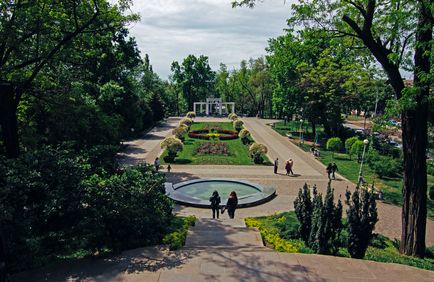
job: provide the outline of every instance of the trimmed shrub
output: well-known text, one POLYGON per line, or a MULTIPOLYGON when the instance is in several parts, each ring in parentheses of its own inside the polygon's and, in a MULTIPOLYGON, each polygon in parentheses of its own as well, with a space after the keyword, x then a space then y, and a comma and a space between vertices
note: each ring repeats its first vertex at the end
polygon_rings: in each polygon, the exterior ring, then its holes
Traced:
POLYGON ((191 111, 187 113, 186 116, 186 117, 190 119, 194 119, 196 117, 196 113, 193 111, 191 111))
POLYGON ((346 203, 349 207, 347 211, 348 231, 348 251, 352 258, 356 258, 360 259, 364 257, 366 251, 372 238, 372 233, 378 220, 377 210, 375 201, 375 197, 373 193, 370 193, 364 189, 359 190, 357 187, 353 194, 347 190, 346 195, 346 203))
POLYGON ((365 146, 362 140, 356 140, 352 145, 350 149, 350 156, 352 155, 356 155, 357 157, 358 162, 362 161, 361 160, 362 155, 364 146, 365 146))
POLYGON ((241 120, 238 119, 233 121, 233 126, 235 130, 240 131, 243 127, 244 122, 241 120))
POLYGON ((241 139, 243 143, 243 144, 247 144, 249 140, 250 135, 251 136, 250 132, 247 129, 243 128, 245 129, 241 129, 238 135, 241 139))
POLYGON ((431 200, 434 200, 434 183, 433 183, 430 188, 429 191, 429 196, 431 200))
POLYGON ((256 143, 254 143, 250 146, 249 151, 250 156, 253 158, 253 159, 256 164, 259 164, 263 163, 264 158, 263 157, 268 151, 267 147, 265 145, 256 143))
POLYGON ((233 121, 239 118, 238 117, 235 113, 231 113, 227 116, 229 117, 227 118, 233 121))
POLYGON ((184 246, 188 230, 190 226, 194 226, 195 224, 196 218, 193 216, 189 216, 187 217, 175 218, 173 226, 174 227, 172 232, 164 236, 163 241, 163 243, 169 246, 169 250, 177 250, 184 246))
POLYGON ((183 139, 185 134, 188 132, 188 128, 185 126, 180 126, 172 130, 172 134, 177 138, 181 140, 183 139))
POLYGON ((163 149, 167 149, 168 151, 167 161, 173 161, 175 158, 177 153, 183 150, 183 144, 180 139, 177 138, 173 136, 169 136, 171 137, 166 137, 160 144, 161 148, 163 149))
POLYGON ((338 137, 333 137, 327 140, 326 146, 327 150, 334 152, 339 152, 341 150, 342 146, 342 142, 340 138, 338 137))
MULTIPOLYGON (((303 189, 299 189, 298 196, 294 202, 295 212, 300 223, 298 231, 299 235, 306 244, 309 240, 312 223, 312 203, 309 188, 305 182, 303 189)), ((314 187, 315 191, 316 189, 315 185, 314 187)))
POLYGON ((346 139, 345 143, 345 147, 346 151, 349 155, 349 156, 351 160, 351 154, 352 156, 351 150, 352 146, 355 142, 359 141, 359 138, 356 136, 352 137, 351 137, 347 139, 346 139))
POLYGON ((193 122, 192 119, 188 118, 184 118, 179 122, 179 126, 183 125, 183 124, 187 126, 188 127, 190 127, 191 126, 193 122))

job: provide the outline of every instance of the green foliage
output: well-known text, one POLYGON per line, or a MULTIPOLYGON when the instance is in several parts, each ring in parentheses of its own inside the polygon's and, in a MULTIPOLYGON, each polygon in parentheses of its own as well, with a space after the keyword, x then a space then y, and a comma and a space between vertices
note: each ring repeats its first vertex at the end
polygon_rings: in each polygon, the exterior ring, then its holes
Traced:
MULTIPOLYGON (((298 195, 294 203, 294 207, 297 218, 300 223, 299 230, 298 228, 298 233, 302 240, 307 243, 309 241, 309 237, 311 232, 312 220, 312 214, 313 210, 309 187, 305 182, 303 189, 299 189, 298 195)), ((316 191, 316 187, 314 186, 314 190, 316 191)))
POLYGON ((345 148, 347 152, 350 156, 351 158, 352 151, 351 153, 351 149, 354 143, 360 140, 359 139, 357 136, 353 136, 355 137, 351 137, 347 139, 346 138, 345 144, 345 148))
POLYGON ((250 133, 247 129, 243 128, 244 129, 241 129, 238 135, 241 139, 243 143, 243 144, 247 144, 249 142, 249 138, 251 134, 250 133))
POLYGON ((191 111, 187 113, 186 116, 186 117, 190 119, 194 119, 196 116, 195 112, 191 111))
POLYGON ((184 118, 179 122, 179 126, 185 125, 186 126, 189 128, 193 123, 192 119, 191 119, 187 117, 185 118, 184 118))
POLYGON ((172 202, 165 194, 163 175, 159 174, 150 166, 133 167, 119 171, 114 161, 116 150, 110 146, 100 146, 84 151, 77 151, 72 144, 64 144, 56 147, 46 145, 40 149, 22 154, 18 159, 10 160, 0 157, 0 210, 0 222, 7 241, 10 271, 16 271, 41 265, 53 260, 57 256, 68 256, 74 253, 93 253, 104 249, 117 250, 160 242, 172 218, 172 202))
POLYGON ((168 151, 168 156, 169 160, 173 161, 176 156, 177 153, 183 150, 183 144, 181 140, 173 136, 169 136, 171 137, 166 137, 160 144, 161 148, 163 149, 167 149, 168 151))
POLYGON ((249 148, 249 152, 250 156, 251 156, 256 164, 264 163, 263 162, 264 159, 263 155, 265 155, 268 151, 267 147, 265 145, 257 143, 253 143, 249 148))
POLYGON ((313 192, 313 206, 312 225, 308 245, 316 252, 320 254, 333 254, 337 253, 339 245, 339 236, 343 227, 341 222, 342 216, 342 205, 340 199, 339 199, 337 204, 334 204, 333 190, 331 187, 329 182, 326 195, 323 203, 322 199, 322 195, 317 193, 315 186, 313 192))
POLYGON ((335 152, 339 152, 342 147, 342 142, 340 138, 338 137, 332 137, 327 140, 326 146, 327 150, 328 150, 335 152))
POLYGON ((432 184, 431 185, 429 189, 429 198, 432 200, 434 200, 434 183, 432 184))
POLYGON ((188 127, 182 125, 185 125, 183 124, 178 127, 172 130, 172 134, 177 138, 181 140, 183 139, 185 134, 187 134, 188 130, 188 127))
POLYGON ((374 194, 367 192, 364 188, 360 191, 357 187, 351 197, 351 192, 347 190, 346 195, 346 203, 349 207, 347 211, 348 229, 349 236, 348 237, 348 251, 353 258, 363 258, 370 242, 372 238, 372 233, 378 220, 378 217, 374 194))
POLYGON ((350 149, 350 154, 352 155, 356 155, 358 160, 359 161, 360 161, 363 153, 364 145, 363 141, 359 140, 356 140, 352 145, 350 149))
POLYGON ((168 245, 170 250, 177 250, 184 246, 188 230, 190 226, 194 226, 196 219, 194 216, 190 216, 186 217, 175 217, 169 229, 172 231, 165 235, 162 241, 164 244, 168 245))
POLYGON ((233 126, 235 130, 240 131, 243 127, 244 122, 241 120, 237 119, 233 121, 233 126))
POLYGON ((376 150, 370 150, 367 157, 367 162, 373 170, 380 178, 389 177, 394 177, 400 175, 402 170, 402 162, 396 159, 387 156, 383 156, 379 154, 376 150))
POLYGON ((235 113, 231 113, 227 116, 229 117, 227 118, 233 121, 239 118, 238 117, 235 113))

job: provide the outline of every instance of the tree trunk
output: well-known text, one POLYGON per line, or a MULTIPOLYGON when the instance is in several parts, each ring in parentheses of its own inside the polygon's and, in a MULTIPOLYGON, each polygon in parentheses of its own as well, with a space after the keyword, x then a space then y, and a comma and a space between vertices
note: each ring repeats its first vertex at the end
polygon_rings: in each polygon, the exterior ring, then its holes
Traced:
POLYGON ((16 94, 13 85, 4 82, 0 84, 0 122, 2 133, 2 139, 6 154, 7 158, 14 158, 18 157, 19 153, 18 127, 17 122, 17 109, 16 94))
POLYGON ((419 16, 416 37, 416 46, 414 58, 415 65, 414 86, 412 90, 416 91, 415 100, 416 104, 415 108, 404 111, 402 115, 402 129, 404 158, 403 193, 402 222, 402 229, 400 251, 405 254, 414 256, 423 257, 425 252, 426 217, 427 215, 427 186, 426 163, 427 130, 428 107, 427 102, 429 95, 429 83, 423 77, 430 74, 430 61, 429 56, 431 47, 433 20, 429 4, 430 1, 419 1, 419 16))
POLYGON ((312 136, 313 140, 312 140, 314 145, 315 145, 316 139, 316 125, 314 121, 311 122, 312 130, 312 136))

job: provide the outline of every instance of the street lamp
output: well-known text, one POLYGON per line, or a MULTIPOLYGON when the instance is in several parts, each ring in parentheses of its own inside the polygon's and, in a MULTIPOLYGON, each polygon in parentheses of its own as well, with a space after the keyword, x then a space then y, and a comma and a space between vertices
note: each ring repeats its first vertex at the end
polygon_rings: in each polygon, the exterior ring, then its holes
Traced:
POLYGON ((299 137, 300 141, 300 145, 301 145, 303 141, 302 138, 302 129, 303 119, 300 119, 300 132, 299 130, 300 136, 299 137))
POLYGON ((364 159, 366 148, 369 143, 369 140, 367 139, 366 138, 363 142, 364 145, 363 150, 361 163, 359 173, 357 185, 357 187, 359 187, 361 182, 363 181, 362 176, 362 170, 364 159))

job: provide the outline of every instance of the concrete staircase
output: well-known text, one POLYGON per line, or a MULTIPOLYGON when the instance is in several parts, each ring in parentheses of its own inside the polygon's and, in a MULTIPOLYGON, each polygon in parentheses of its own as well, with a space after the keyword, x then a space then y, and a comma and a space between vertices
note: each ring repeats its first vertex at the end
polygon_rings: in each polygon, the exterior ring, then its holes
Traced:
POLYGON ((262 238, 258 230, 254 228, 250 228, 246 227, 242 219, 229 219, 224 216, 220 219, 201 218, 197 219, 195 226, 189 229, 186 241, 184 248, 193 249, 207 249, 211 248, 216 249, 234 249, 246 251, 265 251, 270 249, 265 248, 263 244, 262 238))

